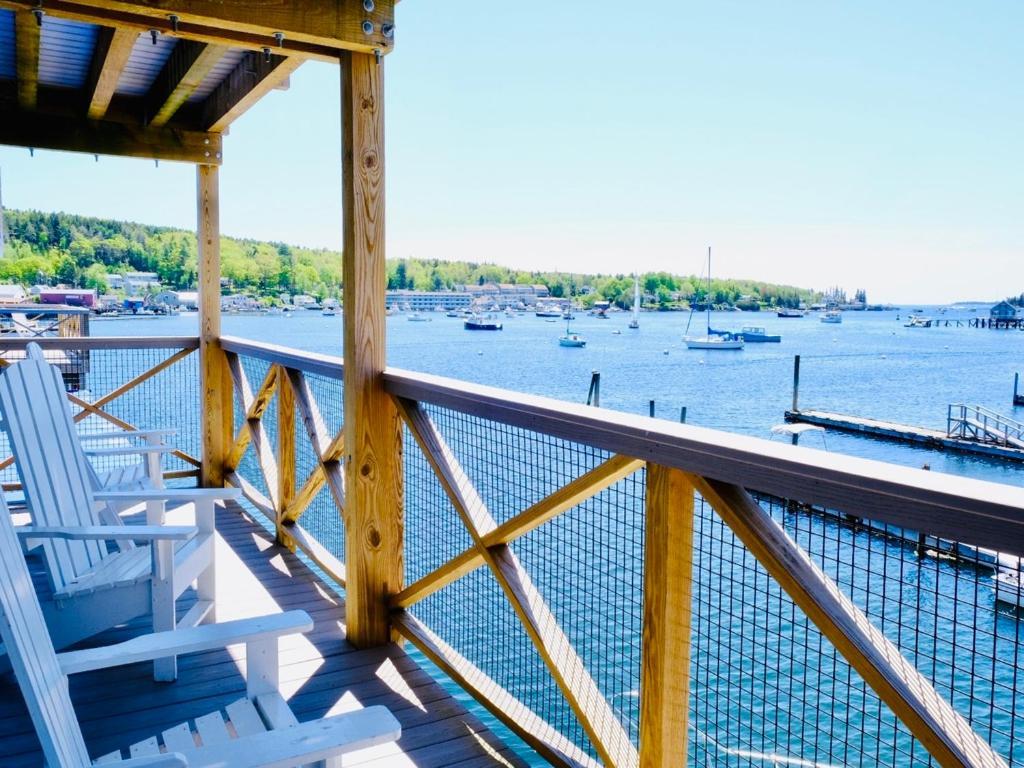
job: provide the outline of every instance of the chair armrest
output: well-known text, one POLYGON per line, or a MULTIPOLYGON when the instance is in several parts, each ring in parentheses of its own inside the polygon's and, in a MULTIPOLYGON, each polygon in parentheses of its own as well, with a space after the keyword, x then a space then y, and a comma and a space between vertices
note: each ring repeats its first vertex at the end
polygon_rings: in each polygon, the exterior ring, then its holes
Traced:
POLYGON ((177 434, 177 429, 127 430, 118 429, 116 430, 108 430, 79 433, 79 441, 84 442, 93 440, 110 439, 121 439, 159 437, 167 437, 177 434))
POLYGON ((189 541, 197 534, 197 528, 190 526, 148 526, 115 525, 109 526, 53 527, 21 526, 15 529, 21 538, 52 538, 69 540, 160 541, 158 540, 189 541))
POLYGON ((109 646, 60 653, 57 657, 63 674, 71 674, 102 669, 166 657, 222 648, 233 644, 309 632, 313 629, 313 621, 305 611, 298 610, 254 618, 237 620, 145 635, 109 646))
POLYGON ((83 452, 88 456, 103 456, 136 455, 161 454, 172 453, 176 450, 173 446, 161 445, 130 445, 128 446, 118 446, 95 448, 83 448, 83 452))
POLYGON ((232 500, 240 498, 241 493, 238 489, 232 488, 192 489, 167 488, 161 489, 114 491, 97 491, 93 493, 94 500, 106 502, 120 502, 128 504, 146 501, 171 501, 182 502, 212 500, 232 500))

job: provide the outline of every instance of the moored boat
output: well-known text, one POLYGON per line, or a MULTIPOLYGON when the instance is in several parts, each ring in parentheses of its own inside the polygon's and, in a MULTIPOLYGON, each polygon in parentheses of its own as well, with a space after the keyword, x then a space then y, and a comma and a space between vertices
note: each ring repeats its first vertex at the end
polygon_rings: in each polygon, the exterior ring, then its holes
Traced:
POLYGON ((842 313, 838 310, 830 310, 822 314, 819 322, 831 324, 842 324, 842 313))
POLYGON ((493 315, 474 315, 464 319, 464 329, 478 331, 499 331, 503 329, 503 324, 496 319, 493 315))
POLYGON ((419 312, 413 312, 407 316, 407 320, 411 322, 429 322, 433 319, 419 312))
POLYGON ((786 308, 782 308, 777 311, 777 317, 782 318, 801 318, 806 316, 806 312, 800 309, 786 308))
MULTIPOLYGON (((741 350, 745 347, 743 337, 737 337, 730 333, 715 332, 710 328, 711 294, 711 248, 708 247, 708 299, 705 303, 706 311, 706 335, 697 337, 684 336, 684 341, 688 349, 703 350, 741 350)), ((690 317, 692 321, 692 308, 690 317)), ((689 321, 686 327, 689 328, 689 321)))
POLYGON ((738 336, 742 337, 743 341, 751 343, 776 343, 781 342, 781 335, 767 333, 764 327, 749 326, 743 327, 738 336))

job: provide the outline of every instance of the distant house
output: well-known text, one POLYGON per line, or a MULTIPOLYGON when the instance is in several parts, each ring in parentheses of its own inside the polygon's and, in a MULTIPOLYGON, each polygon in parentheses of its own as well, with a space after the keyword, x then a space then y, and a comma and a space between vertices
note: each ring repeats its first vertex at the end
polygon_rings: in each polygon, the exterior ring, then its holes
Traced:
POLYGON ((97 297, 96 291, 92 289, 79 289, 57 288, 42 286, 39 292, 39 299, 41 303, 86 307, 92 308, 96 305, 97 297))
POLYGON ((198 292, 164 290, 154 295, 152 299, 153 303, 175 308, 179 308, 187 311, 196 310, 198 307, 198 292))
POLYGON ((547 286, 542 284, 535 284, 531 286, 537 298, 547 298, 549 295, 549 290, 547 286))
POLYGON ((160 288, 160 282, 157 274, 150 272, 129 272, 122 275, 124 288, 127 292, 132 294, 146 292, 160 288))
POLYGON ((25 291, 21 286, 12 284, 0 284, 0 304, 19 304, 25 302, 27 295, 25 291))
POLYGON ((995 320, 1011 320, 1016 318, 1017 313, 1017 309, 1007 301, 1001 301, 990 309, 990 319, 995 320))

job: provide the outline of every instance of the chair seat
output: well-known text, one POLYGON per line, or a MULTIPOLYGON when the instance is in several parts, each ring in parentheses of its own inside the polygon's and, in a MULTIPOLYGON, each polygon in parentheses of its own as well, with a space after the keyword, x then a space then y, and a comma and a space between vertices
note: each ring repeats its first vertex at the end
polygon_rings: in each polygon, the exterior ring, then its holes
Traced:
MULTIPOLYGON (((54 593, 54 599, 58 601, 106 589, 119 588, 147 581, 152 577, 152 559, 150 545, 144 545, 125 550, 112 552, 91 570, 83 574, 54 593)), ((176 564, 196 548, 196 539, 191 541, 175 542, 175 560, 176 564)))

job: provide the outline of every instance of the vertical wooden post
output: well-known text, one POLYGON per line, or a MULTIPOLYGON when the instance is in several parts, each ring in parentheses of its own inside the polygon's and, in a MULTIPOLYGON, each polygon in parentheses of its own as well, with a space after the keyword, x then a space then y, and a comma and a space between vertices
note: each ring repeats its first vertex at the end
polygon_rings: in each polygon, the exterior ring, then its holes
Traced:
POLYGON ((344 512, 346 536, 346 618, 348 639, 358 647, 382 645, 391 639, 387 597, 401 588, 403 576, 403 550, 402 434, 397 407, 383 388, 381 375, 385 365, 386 310, 385 303, 386 271, 384 241, 384 130, 383 63, 370 54, 347 52, 341 54, 342 111, 343 219, 344 414, 346 505, 344 512))
POLYGON ((277 503, 275 528, 277 542, 295 551, 295 544, 283 523, 285 514, 295 495, 295 409, 294 394, 287 374, 282 367, 279 371, 279 384, 277 390, 278 423, 277 428, 277 503))
POLYGON ((200 341, 200 375, 202 442, 202 459, 201 482, 205 487, 218 487, 224 485, 224 463, 232 442, 233 388, 225 357, 219 343, 221 332, 220 247, 218 166, 197 165, 197 229, 199 272, 198 280, 200 341))
POLYGON ((654 464, 647 465, 644 598, 642 646, 640 734, 640 768, 662 768, 668 765, 686 765, 688 730, 694 507, 694 488, 682 471, 654 464))

